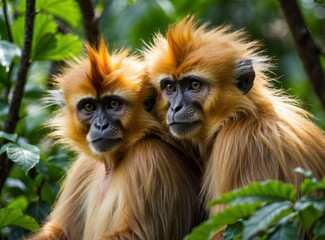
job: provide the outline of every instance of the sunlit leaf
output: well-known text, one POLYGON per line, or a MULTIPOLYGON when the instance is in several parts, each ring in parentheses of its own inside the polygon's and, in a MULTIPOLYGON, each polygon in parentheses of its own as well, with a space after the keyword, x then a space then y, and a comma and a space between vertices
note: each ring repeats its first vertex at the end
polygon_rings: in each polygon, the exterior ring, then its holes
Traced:
POLYGON ((0 131, 0 138, 6 139, 12 142, 15 142, 17 139, 18 135, 15 133, 12 134, 6 133, 2 131, 0 131))
POLYGON ((21 48, 22 48, 24 36, 24 27, 25 17, 18 17, 13 23, 11 27, 12 31, 12 36, 15 43, 21 48))
POLYGON ((256 211, 253 216, 250 217, 244 224, 245 227, 243 233, 243 239, 249 239, 259 232, 267 230, 274 221, 279 215, 286 215, 292 212, 290 210, 292 206, 291 202, 287 201, 285 202, 275 202, 265 206, 256 211))
POLYGON ((261 203, 246 203, 239 205, 233 205, 229 206, 215 216, 210 220, 193 229, 191 233, 185 238, 188 240, 208 240, 218 230, 228 224, 232 224, 241 219, 248 217, 255 212, 257 208, 261 207, 261 203))
POLYGON ((67 23, 74 28, 78 28, 82 22, 82 17, 78 3, 74 0, 39 0, 37 1, 36 2, 36 9, 39 11, 44 11, 51 14, 67 23))
POLYGON ((294 169, 295 172, 301 174, 306 178, 312 178, 313 176, 312 172, 310 170, 306 170, 300 167, 298 167, 294 169))
POLYGON ((39 162, 40 156, 40 150, 35 146, 27 144, 25 144, 21 146, 11 146, 7 148, 7 154, 10 159, 15 162, 27 173, 33 166, 39 162))
POLYGON ((270 181, 272 180, 261 183, 255 182, 250 184, 245 187, 224 194, 218 199, 211 201, 210 205, 213 205, 223 203, 228 203, 233 204, 250 201, 257 201, 280 200, 286 200, 293 201, 296 195, 296 191, 293 185, 277 181, 270 181))
POLYGON ((31 231, 37 230, 39 226, 35 219, 29 216, 22 213, 20 209, 10 208, 3 208, 5 209, 0 209, 0 229, 7 226, 16 226, 21 227, 27 229, 31 231))
POLYGON ((325 179, 321 180, 323 181, 318 181, 317 179, 313 178, 312 179, 306 178, 302 183, 300 187, 302 193, 304 194, 308 194, 312 193, 316 191, 325 191, 325 179))
POLYGON ((5 67, 5 68, 8 73, 9 69, 9 68, 12 62, 15 57, 20 57, 21 53, 20 49, 16 44, 8 42, 9 41, 0 41, 0 64, 5 67))
POLYGON ((73 58, 72 57, 80 54, 82 50, 82 43, 81 39, 76 36, 69 34, 62 34, 56 33, 58 34, 53 34, 52 37, 47 39, 47 44, 42 44, 43 47, 39 47, 37 53, 37 55, 33 58, 36 60, 50 60, 57 61, 69 58, 73 58))

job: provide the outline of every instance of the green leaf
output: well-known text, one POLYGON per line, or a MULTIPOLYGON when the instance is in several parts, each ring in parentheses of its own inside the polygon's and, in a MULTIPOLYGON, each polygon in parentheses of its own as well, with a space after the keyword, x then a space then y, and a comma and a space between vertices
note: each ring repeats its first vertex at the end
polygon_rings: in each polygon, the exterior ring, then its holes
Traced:
MULTIPOLYGON (((48 15, 38 13, 35 18, 34 30, 32 44, 32 50, 31 59, 35 61, 36 60, 48 60, 57 61, 64 60, 68 58, 72 58, 73 56, 78 55, 82 52, 82 43, 81 39, 74 35, 70 34, 63 34, 57 33, 57 26, 54 18, 48 15)), ((23 43, 24 23, 24 18, 18 18, 14 23, 12 27, 13 31, 13 37, 15 41, 21 48, 23 43)))
POLYGON ((40 0, 36 1, 36 9, 39 11, 44 11, 51 14, 67 23, 74 28, 78 28, 80 25, 82 21, 82 17, 78 3, 74 0, 40 0))
POLYGON ((0 150, 0 154, 1 154, 7 151, 7 148, 11 146, 18 146, 15 144, 11 143, 7 143, 5 144, 2 146, 1 146, 0 150))
POLYGON ((5 68, 8 73, 9 69, 9 68, 12 62, 15 57, 20 57, 21 55, 21 51, 19 47, 16 44, 8 42, 9 41, 0 41, 0 64, 5 67, 5 68))
POLYGON ((222 204, 226 203, 235 204, 243 202, 252 201, 264 201, 285 200, 294 201, 296 195, 296 191, 293 185, 284 183, 279 181, 270 180, 263 182, 254 182, 242 188, 224 194, 218 199, 211 201, 209 205, 211 206, 217 204, 222 204))
POLYGON ((39 228, 38 224, 35 219, 29 216, 22 213, 20 209, 10 208, 3 208, 5 209, 0 209, 0 229, 7 226, 16 226, 20 227, 33 231, 37 230, 39 228))
POLYGON ((298 240, 299 238, 298 231, 299 233, 297 226, 296 226, 291 223, 285 223, 287 224, 280 225, 277 227, 269 237, 268 240, 298 240))
POLYGON ((241 238, 244 227, 243 223, 242 221, 238 221, 233 224, 229 224, 225 230, 223 234, 223 239, 226 240, 240 239, 241 238))
POLYGON ((316 191, 325 191, 325 179, 322 179, 322 181, 318 181, 317 179, 313 178, 311 179, 305 179, 302 183, 300 187, 302 193, 306 195, 312 193, 316 191))
POLYGON ((0 131, 0 138, 2 138, 8 140, 12 142, 15 142, 17 139, 18 135, 15 133, 12 134, 3 132, 4 131, 0 131))
POLYGON ((135 4, 136 0, 128 0, 129 4, 135 4))
POLYGON ((33 166, 39 162, 40 156, 40 150, 35 146, 27 144, 25 144, 21 146, 10 146, 7 148, 7 152, 8 158, 15 162, 27 173, 33 166))
POLYGON ((321 212, 325 212, 325 199, 318 198, 312 197, 303 197, 297 201, 295 205, 295 209, 299 211, 301 211, 310 206, 313 206, 317 211, 321 212))
POLYGON ((325 236, 325 215, 323 215, 318 221, 315 226, 314 230, 313 231, 315 239, 316 237, 320 237, 325 236))
POLYGON ((185 238, 188 240, 204 240, 209 239, 218 230, 228 224, 233 224, 237 221, 248 217, 255 212, 257 208, 261 207, 261 203, 246 203, 238 205, 233 205, 229 206, 220 212, 216 215, 210 220, 193 229, 191 233, 185 238))
POLYGON ((306 230, 309 231, 309 230, 318 218, 324 213, 325 209, 325 199, 307 198, 303 198, 299 200, 295 203, 295 208, 298 212, 298 218, 301 223, 306 230))
POLYGON ((301 174, 306 178, 313 178, 313 175, 311 171, 310 170, 306 170, 300 167, 298 167, 294 169, 295 172, 301 174))
POLYGON ((34 57, 34 60, 48 60, 57 61, 69 58, 71 58, 76 55, 80 54, 82 50, 82 41, 76 36, 69 34, 61 34, 57 33, 57 34, 49 36, 46 38, 42 39, 42 44, 38 48, 34 57))
POLYGON ((287 201, 284 201, 280 202, 276 202, 268 204, 256 211, 257 212, 244 223, 245 228, 243 232, 243 239, 252 239, 250 238, 261 231, 264 231, 268 229, 275 220, 281 216, 281 217, 289 214, 293 211, 291 209, 292 205, 291 202, 287 201))
POLYGON ((18 17, 13 23, 11 27, 12 29, 12 34, 14 42, 21 48, 22 48, 24 35, 24 26, 25 18, 23 17, 18 17))

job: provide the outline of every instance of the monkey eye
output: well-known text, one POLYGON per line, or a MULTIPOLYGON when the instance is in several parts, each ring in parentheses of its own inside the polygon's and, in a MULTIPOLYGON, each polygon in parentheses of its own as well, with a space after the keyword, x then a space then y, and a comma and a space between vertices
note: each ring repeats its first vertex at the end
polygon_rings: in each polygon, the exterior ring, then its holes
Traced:
POLYGON ((192 81, 190 86, 189 89, 192 90, 199 90, 201 88, 202 84, 200 81, 192 81))
POLYGON ((108 108, 111 109, 116 110, 121 106, 121 102, 115 99, 112 99, 109 103, 108 108))
POLYGON ((87 112, 91 112, 95 110, 96 108, 96 107, 93 103, 89 102, 85 102, 87 103, 84 103, 82 108, 87 112))
POLYGON ((167 93, 170 93, 175 92, 176 89, 174 84, 170 83, 167 83, 165 87, 165 91, 166 89, 167 93))

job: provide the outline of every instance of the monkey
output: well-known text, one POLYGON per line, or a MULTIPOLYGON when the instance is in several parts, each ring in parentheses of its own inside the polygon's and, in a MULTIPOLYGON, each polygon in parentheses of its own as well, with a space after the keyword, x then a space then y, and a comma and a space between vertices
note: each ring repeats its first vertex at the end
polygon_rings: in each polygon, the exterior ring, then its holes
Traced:
POLYGON ((59 143, 71 148, 77 155, 68 173, 58 198, 48 218, 40 230, 27 239, 34 240, 49 240, 53 239, 70 240, 112 240, 123 239, 160 240, 182 239, 195 226, 203 220, 198 196, 200 189, 199 180, 203 174, 196 162, 170 137, 153 114, 156 95, 154 88, 145 77, 143 63, 139 55, 129 53, 127 49, 109 53, 105 41, 101 40, 97 50, 86 44, 86 55, 71 63, 63 70, 63 75, 53 78, 55 88, 50 95, 49 102, 61 105, 48 124, 53 130, 50 136, 56 138, 59 143))
MULTIPOLYGON (((279 90, 272 86, 272 80, 269 76, 272 69, 272 64, 269 58, 260 50, 261 44, 257 41, 251 41, 243 30, 232 30, 230 26, 224 25, 209 29, 207 22, 199 25, 194 16, 187 16, 178 23, 170 26, 164 36, 160 33, 156 34, 151 44, 147 44, 142 52, 146 66, 146 70, 148 77, 161 97, 156 102, 162 123, 169 129, 171 134, 189 148, 198 150, 204 165, 204 169, 202 185, 202 194, 207 201, 220 197, 224 193, 244 186, 254 181, 264 181, 270 179, 278 180, 294 184, 298 191, 303 177, 293 171, 297 166, 312 171, 316 178, 325 177, 325 141, 324 132, 311 121, 312 115, 299 106, 298 101, 286 95, 283 90, 279 90)), ((219 205, 210 209, 210 216, 215 215, 225 207, 219 205)))

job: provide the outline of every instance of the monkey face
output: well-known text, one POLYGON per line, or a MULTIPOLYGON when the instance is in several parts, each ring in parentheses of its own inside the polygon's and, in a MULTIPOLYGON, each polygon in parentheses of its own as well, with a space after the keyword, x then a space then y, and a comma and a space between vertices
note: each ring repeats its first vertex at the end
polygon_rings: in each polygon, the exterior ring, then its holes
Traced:
POLYGON ((143 64, 137 56, 130 56, 126 50, 109 55, 105 43, 101 42, 98 51, 87 45, 87 55, 75 63, 71 63, 62 75, 54 80, 57 87, 56 94, 52 94, 52 101, 58 103, 61 107, 56 116, 50 123, 55 129, 53 136, 79 152, 81 151, 90 155, 95 155, 98 160, 115 159, 127 149, 131 146, 152 127, 156 124, 150 112, 155 101, 155 92, 153 87, 149 84, 145 84, 146 79, 143 76, 143 64))
POLYGON ((109 151, 120 143, 123 139, 122 128, 120 120, 121 116, 125 114, 126 104, 120 99, 116 96, 106 96, 98 100, 91 98, 85 98, 79 101, 77 105, 77 114, 80 121, 89 128, 89 131, 86 138, 93 152, 102 152, 109 151))
POLYGON ((193 135, 200 131, 200 129, 203 123, 201 119, 202 111, 202 103, 205 97, 208 92, 208 83, 203 79, 195 75, 192 74, 183 76, 181 79, 174 79, 169 77, 163 78, 160 82, 160 88, 163 95, 169 102, 169 107, 167 111, 166 120, 172 134, 179 138, 193 135))

